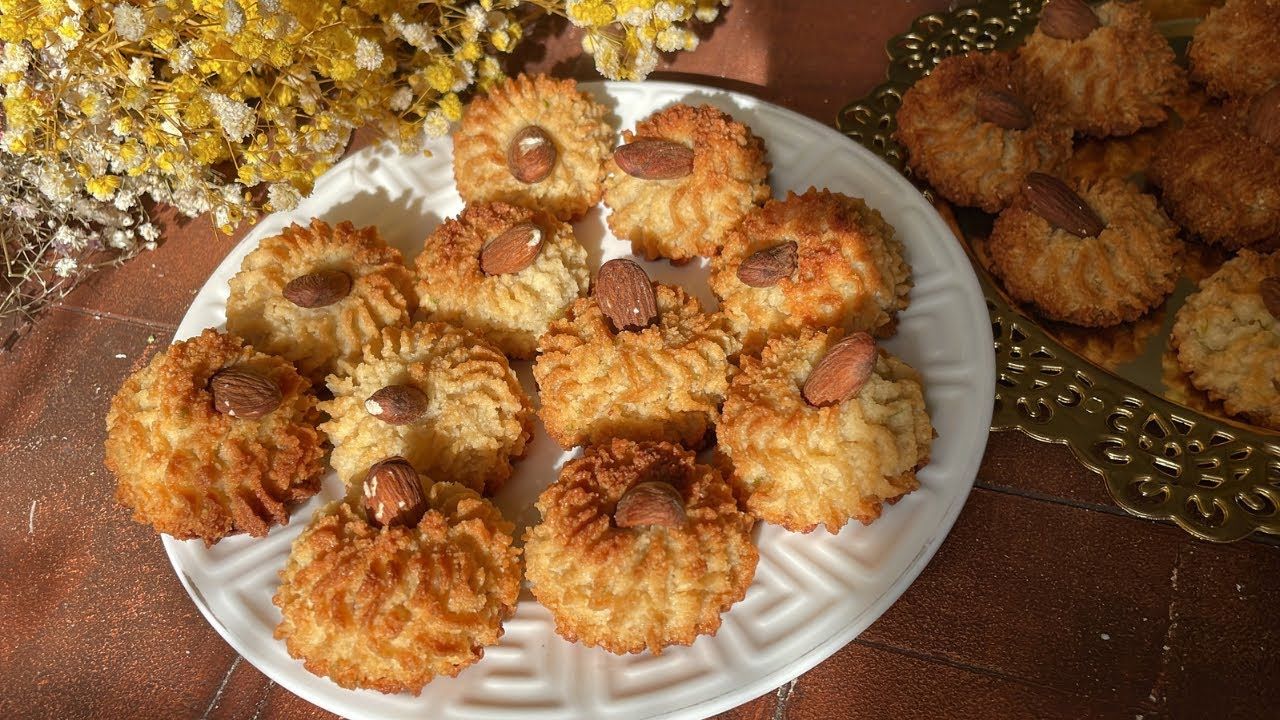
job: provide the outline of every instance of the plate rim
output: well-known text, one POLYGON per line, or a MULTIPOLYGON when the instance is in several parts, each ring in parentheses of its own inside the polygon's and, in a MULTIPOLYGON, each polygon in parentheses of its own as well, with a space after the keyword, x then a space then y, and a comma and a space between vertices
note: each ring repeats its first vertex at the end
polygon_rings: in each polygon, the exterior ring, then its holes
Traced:
MULTIPOLYGON (((963 470, 953 481, 964 484, 963 492, 957 492, 942 513, 933 532, 888 587, 842 627, 778 669, 727 690, 660 713, 642 716, 648 720, 666 720, 672 718, 703 718, 740 706, 788 683, 835 654, 861 634, 905 593, 927 566, 950 533, 973 488, 991 431, 992 401, 973 410, 977 445, 965 459, 963 470)), ((676 81, 652 80, 641 84, 686 95, 701 93, 724 97, 749 109, 763 107, 780 114, 789 121, 848 145, 863 160, 880 167, 898 192, 917 196, 930 224, 953 244, 947 252, 964 261, 964 252, 935 208, 909 181, 878 156, 839 131, 802 114, 750 94, 709 85, 676 81)), ((238 639, 215 615, 180 563, 179 549, 186 543, 161 534, 162 545, 177 578, 204 618, 243 659, 290 693, 329 712, 335 712, 292 686, 276 668, 238 639)), ((994 343, 985 302, 976 273, 967 261, 956 263, 954 277, 962 286, 975 317, 984 347, 991 348, 994 343)), ((174 335, 173 343, 191 335, 183 330, 192 307, 214 276, 233 260, 248 243, 261 241, 254 236, 271 215, 265 215, 232 247, 195 294, 174 335)), ((376 142, 347 155, 326 173, 316 185, 335 182, 365 156, 385 147, 385 142, 376 142)), ((995 354, 983 353, 977 359, 985 372, 971 381, 980 385, 981 397, 995 398, 995 354)), ((634 86, 642 83, 600 80, 579 82, 579 87, 607 94, 610 88, 634 86)), ((321 680, 333 683, 328 677, 318 676, 321 680)))

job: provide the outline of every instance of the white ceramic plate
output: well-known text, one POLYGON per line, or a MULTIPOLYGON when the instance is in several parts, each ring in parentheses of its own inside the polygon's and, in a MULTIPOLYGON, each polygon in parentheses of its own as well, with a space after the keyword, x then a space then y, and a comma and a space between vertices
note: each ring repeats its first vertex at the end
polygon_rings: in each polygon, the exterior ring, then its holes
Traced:
MULTIPOLYGON (((178 577, 209 622, 245 658, 287 690, 346 718, 612 718, 703 717, 737 706, 800 675, 853 639, 893 603, 927 564, 955 520, 971 488, 987 440, 995 376, 988 312, 968 260, 939 216, 905 179, 856 143, 811 119, 744 95, 682 83, 607 83, 583 85, 613 110, 616 127, 628 128, 647 114, 676 102, 715 104, 764 137, 773 168, 770 180, 776 197, 814 185, 864 198, 893 224, 905 245, 916 283, 889 348, 924 373, 928 406, 937 432, 930 463, 919 475, 920 487, 867 528, 853 522, 840 533, 790 534, 774 526, 757 526, 760 566, 745 599, 725 614, 719 634, 662 653, 621 657, 566 642, 555 635, 550 615, 525 591, 500 643, 457 677, 436 679, 418 697, 346 690, 306 671, 272 635, 280 614, 271 603, 289 548, 316 508, 340 495, 339 481, 332 472, 318 497, 294 510, 292 522, 260 540, 234 536, 207 550, 199 541, 163 540, 178 577)), ((292 222, 318 217, 373 225, 411 261, 434 226, 463 208, 452 179, 450 141, 432 143, 433 157, 403 156, 383 146, 354 153, 319 180, 312 196, 293 211, 268 216, 225 259, 198 294, 177 331, 178 340, 224 324, 229 280, 258 241, 292 222)), ((567 458, 538 426, 530 454, 494 501, 521 528, 537 518, 532 503, 567 458)), ((595 265, 630 250, 607 231, 601 208, 575 226, 595 265)), ((714 308, 703 262, 675 268, 665 262, 644 264, 653 278, 683 284, 714 308)), ((530 393, 534 388, 527 362, 516 366, 530 393)))

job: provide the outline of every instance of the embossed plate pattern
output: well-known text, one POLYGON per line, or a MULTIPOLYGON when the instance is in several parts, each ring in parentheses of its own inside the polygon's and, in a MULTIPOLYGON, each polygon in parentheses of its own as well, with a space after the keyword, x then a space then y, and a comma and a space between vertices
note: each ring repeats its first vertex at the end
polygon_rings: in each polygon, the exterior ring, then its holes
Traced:
MULTIPOLYGON (((869 625, 904 591, 932 556, 957 516, 971 487, 987 437, 994 389, 991 329, 976 278, 943 221, 909 183, 865 149, 810 119, 742 95, 682 84, 653 83, 594 83, 583 86, 614 109, 617 126, 627 128, 646 114, 677 101, 712 103, 732 113, 765 138, 774 166, 771 181, 777 195, 815 185, 864 197, 896 225, 916 274, 911 306, 901 317, 898 336, 887 345, 923 372, 938 438, 919 490, 892 507, 871 527, 849 526, 839 534, 792 535, 770 525, 756 528, 762 560, 746 598, 726 614, 719 634, 663 653, 620 657, 568 643, 555 636, 549 615, 526 590, 500 644, 455 679, 437 678, 418 697, 346 690, 307 672, 271 635, 280 615, 271 602, 290 545, 318 506, 341 494, 331 473, 320 496, 296 509, 292 523, 257 541, 235 536, 213 547, 163 538, 177 575, 211 624, 249 661, 289 691, 347 718, 592 718, 701 717, 736 706, 788 681, 832 654, 869 625)), ((269 216, 235 248, 200 291, 179 328, 176 338, 188 338, 207 326, 223 326, 229 279, 258 240, 292 221, 317 216, 379 226, 384 237, 413 257, 432 228, 462 208, 452 182, 450 143, 446 140, 433 144, 434 157, 408 157, 383 148, 367 148, 348 158, 320 180, 313 195, 294 211, 269 216)), ((537 517, 532 502, 566 458, 538 427, 530 454, 495 501, 522 528, 537 517)), ((627 254, 628 246, 609 236, 598 208, 576 226, 594 262, 627 254)), ((680 282, 711 302, 705 267, 646 263, 655 278, 680 282)), ((517 367, 528 390, 533 390, 527 362, 517 367)))

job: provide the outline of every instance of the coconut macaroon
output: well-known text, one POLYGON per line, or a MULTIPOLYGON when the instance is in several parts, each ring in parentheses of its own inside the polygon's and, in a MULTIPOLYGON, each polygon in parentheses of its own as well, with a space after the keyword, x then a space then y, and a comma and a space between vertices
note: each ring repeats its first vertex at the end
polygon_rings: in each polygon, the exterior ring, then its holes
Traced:
POLYGON ((892 226, 861 199, 812 188, 803 195, 789 194, 785 201, 774 200, 751 212, 726 235, 722 252, 711 261, 710 283, 721 303, 721 307, 747 352, 756 352, 770 335, 795 332, 804 327, 867 331, 883 337, 894 333, 897 312, 907 307, 911 271, 903 256, 903 247, 892 226))
POLYGON ((1198 291, 1189 297, 1177 314, 1171 335, 1179 364, 1188 374, 1193 385, 1207 393, 1211 400, 1221 401, 1227 412, 1268 428, 1280 429, 1280 330, 1280 253, 1261 254, 1245 250, 1201 283, 1198 291))
POLYGON ((375 227, 357 229, 349 221, 333 226, 314 218, 307 228, 295 224, 264 240, 242 260, 241 269, 231 280, 226 310, 228 331, 245 338, 253 347, 292 360, 303 374, 318 384, 330 373, 346 373, 360 358, 367 338, 376 338, 383 327, 407 323, 416 304, 412 278, 399 251, 386 245, 375 227))
POLYGON ((1261 94, 1280 80, 1280 0, 1228 0, 1220 7, 1211 9, 1206 16, 1195 28, 1192 42, 1188 50, 1192 78, 1204 84, 1211 95, 1237 97, 1261 94))
POLYGON ((769 199, 771 191, 766 181, 769 170, 763 140, 724 112, 706 105, 696 107, 678 104, 657 112, 638 123, 634 131, 623 131, 624 142, 606 162, 604 202, 612 210, 607 222, 614 235, 630 241, 634 252, 650 260, 662 257, 681 264, 697 256, 713 256, 724 233, 754 206, 769 199))
POLYGON ((1161 202, 1179 224, 1210 243, 1229 249, 1265 245, 1280 240, 1280 85, 1258 98, 1230 101, 1220 108, 1206 110, 1179 129, 1169 131, 1158 146, 1149 173, 1150 180, 1161 189, 1161 202))
POLYGON ((524 456, 531 433, 533 406, 502 353, 468 331, 447 324, 421 322, 407 328, 385 328, 378 341, 367 346, 364 359, 348 376, 329 379, 333 399, 319 404, 332 418, 320 426, 334 446, 330 462, 346 485, 358 480, 372 463, 389 456, 404 456, 418 471, 436 480, 456 482, 488 495, 497 490, 512 474, 512 462, 524 456))
POLYGON ((915 83, 904 95, 896 116, 895 138, 908 149, 908 166, 952 202, 994 213, 1006 206, 1018 193, 1021 178, 1032 171, 1055 172, 1071 154, 1072 129, 1045 112, 1033 113, 1028 95, 1007 52, 974 52, 944 58, 929 74, 915 83))
POLYGON ((544 213, 500 202, 467 206, 458 218, 447 220, 428 237, 416 261, 418 298, 421 318, 449 322, 472 330, 510 356, 528 360, 536 354, 537 341, 553 320, 561 316, 568 305, 587 291, 590 281, 586 250, 578 243, 571 226, 544 213))
POLYGON ((534 596, 554 615, 557 633, 566 639, 620 654, 648 651, 659 655, 669 645, 690 645, 698 635, 717 633, 723 612, 743 597, 754 575, 759 555, 749 536, 755 520, 739 510, 731 490, 716 467, 698 463, 693 452, 668 443, 638 443, 615 440, 586 450, 583 456, 566 464, 557 479, 537 499, 542 521, 527 531, 525 538, 526 567, 534 596))
POLYGON ((1056 116, 1076 130, 1094 136, 1125 135, 1165 121, 1169 107, 1187 89, 1184 74, 1176 64, 1173 50, 1140 3, 1110 1, 1094 8, 1081 0, 1049 0, 1042 10, 1036 29, 1019 50, 1017 64, 1039 113, 1056 116))
POLYGON ((798 532, 810 532, 820 524, 833 534, 853 518, 867 525, 880 516, 883 502, 891 502, 919 487, 915 472, 928 463, 933 431, 925 405, 921 375, 905 363, 876 346, 872 336, 859 332, 844 338, 841 330, 820 331, 805 329, 798 335, 771 338, 759 358, 744 356, 740 373, 735 377, 717 431, 719 452, 748 511, 761 519, 798 532))
POLYGON ((599 443, 615 437, 637 440, 664 440, 695 448, 707 444, 729 384, 730 358, 740 347, 722 313, 705 313, 697 299, 678 287, 652 283, 636 263, 618 258, 601 267, 592 297, 579 299, 570 306, 564 318, 554 322, 540 341, 540 354, 532 370, 540 388, 540 416, 549 435, 563 448, 599 443))
POLYGON ((614 130, 605 120, 609 110, 578 89, 573 79, 558 80, 542 75, 522 75, 506 80, 469 103, 454 138, 453 170, 459 194, 469 203, 504 201, 541 209, 563 220, 576 219, 601 200, 604 165, 613 141, 614 130))
POLYGON ((1176 226, 1162 213, 1155 200, 1124 181, 1112 178, 1077 182, 1072 186, 1050 175, 1029 174, 1021 198, 997 217, 986 248, 993 270, 1013 299, 1031 305, 1048 318, 1091 327, 1105 327, 1136 319, 1163 301, 1174 288, 1182 265, 1183 245, 1176 226))
POLYGON ((206 329, 201 335, 175 344, 156 355, 147 366, 127 378, 112 400, 107 416, 106 465, 117 477, 116 501, 132 509, 136 520, 179 539, 202 539, 208 546, 235 532, 264 537, 272 526, 288 523, 290 506, 317 493, 325 469, 324 438, 316 428, 320 418, 310 383, 283 359, 255 351, 237 337, 206 329))
POLYGON ((521 580, 519 549, 512 545, 512 526, 491 503, 458 483, 439 482, 422 489, 422 481, 407 463, 395 459, 373 466, 359 493, 321 509, 294 542, 273 601, 282 611, 275 637, 284 641, 291 656, 303 661, 308 671, 329 678, 342 687, 417 693, 436 676, 453 676, 482 658, 485 647, 496 644, 503 633, 502 622, 514 612, 521 580), (403 506, 394 514, 378 513, 378 503, 403 506))

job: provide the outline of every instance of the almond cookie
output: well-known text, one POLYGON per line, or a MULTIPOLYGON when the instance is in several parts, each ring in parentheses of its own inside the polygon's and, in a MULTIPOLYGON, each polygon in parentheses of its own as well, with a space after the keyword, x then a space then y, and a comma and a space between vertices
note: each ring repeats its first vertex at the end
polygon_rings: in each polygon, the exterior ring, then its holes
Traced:
POLYGON ((1189 297, 1177 314, 1171 336, 1179 364, 1189 375, 1194 386, 1206 392, 1212 400, 1221 401, 1227 412, 1267 428, 1280 429, 1280 299, 1280 253, 1261 254, 1245 250, 1201 283, 1198 291, 1189 297))
POLYGON ((1227 0, 1221 7, 1212 9, 1195 28, 1192 42, 1188 50, 1192 78, 1204 84, 1211 95, 1235 97, 1262 94, 1280 79, 1280 0, 1227 0))
POLYGON ((616 436, 636 440, 663 440, 697 448, 707 442, 729 384, 730 356, 740 349, 722 313, 705 313, 697 299, 678 287, 652 283, 635 262, 618 259, 605 264, 600 271, 593 296, 574 301, 564 318, 554 322, 540 341, 540 354, 532 370, 540 388, 541 409, 539 413, 549 435, 563 448, 603 442, 616 436))
POLYGON ((1229 102, 1221 108, 1209 108, 1179 129, 1168 132, 1158 147, 1148 177, 1162 190, 1161 199, 1164 206, 1179 224, 1209 242, 1230 249, 1271 244, 1280 239, 1280 91, 1279 87, 1257 98, 1229 102))
POLYGON ((307 228, 294 224, 275 236, 266 238, 243 260, 240 271, 231 279, 227 308, 227 330, 243 337, 256 348, 292 360, 303 374, 319 385, 329 373, 346 373, 361 357, 363 345, 386 326, 406 324, 416 304, 412 279, 398 250, 386 246, 375 227, 357 228, 347 221, 333 227, 315 218, 307 228))
POLYGON ((402 496, 414 511, 385 523, 378 521, 367 497, 332 503, 316 513, 307 529, 295 540, 273 601, 282 614, 274 637, 284 640, 291 656, 303 661, 308 671, 328 678, 346 689, 365 688, 387 693, 418 692, 436 676, 454 676, 483 657, 485 647, 496 644, 503 633, 502 622, 514 612, 521 581, 519 549, 512 545, 512 526, 491 503, 463 486, 445 482, 431 484, 424 492, 419 479, 407 465, 401 465, 402 496))
POLYGON ((916 82, 904 95, 896 116, 895 138, 908 149, 908 166, 950 201, 994 213, 1007 206, 1018 191, 1021 178, 1031 171, 1055 172, 1070 156, 1072 131, 1051 115, 1031 111, 1028 93, 1014 71, 1010 54, 1002 52, 972 53, 945 58, 925 77, 916 82))
POLYGON ((1126 135, 1165 121, 1169 107, 1186 89, 1185 77, 1176 64, 1173 50, 1156 28, 1141 3, 1111 1, 1093 8, 1081 0, 1048 0, 1043 9, 1036 29, 1019 50, 1017 64, 1039 112, 1056 116, 1076 130, 1093 136, 1126 135))
POLYGON ((678 263, 714 254, 724 233, 753 207, 771 197, 766 180, 770 167, 765 158, 764 142, 748 128, 720 110, 705 105, 694 107, 678 103, 639 122, 634 131, 623 131, 624 142, 606 162, 604 202, 611 210, 607 223, 617 237, 630 241, 634 252, 650 260, 663 257, 678 263))
POLYGON ((329 378, 333 399, 319 404, 332 418, 320 426, 335 446, 330 461, 344 483, 349 485, 379 459, 390 456, 405 456, 418 471, 440 481, 456 482, 490 495, 511 476, 513 461, 524 456, 530 436, 534 408, 503 354, 468 331, 442 323, 419 323, 407 328, 387 328, 366 349, 364 360, 347 376, 329 378))
POLYGON ((1183 260, 1183 245, 1173 224, 1158 207, 1155 200, 1124 181, 1112 178, 1068 184, 1051 176, 1029 174, 1022 196, 998 217, 985 247, 994 270, 1012 299, 1033 306, 1047 318, 1092 327, 1105 327, 1136 319, 1163 301, 1175 286, 1183 260))
POLYGON ((903 247, 892 226, 860 199, 812 188, 803 195, 789 194, 785 201, 771 200, 762 208, 753 210, 725 236, 724 248, 711 262, 710 283, 746 352, 757 352, 768 335, 794 332, 806 327, 819 328, 838 327, 886 336, 893 334, 897 312, 907 307, 911 268, 903 260, 903 247))
POLYGON ((106 465, 117 477, 116 501, 134 510, 134 519, 179 539, 201 539, 209 546, 230 534, 247 533, 254 537, 264 537, 272 526, 288 523, 290 506, 317 493, 325 469, 324 438, 316 428, 320 418, 309 382, 283 359, 255 351, 237 337, 206 329, 200 336, 173 344, 128 378, 114 396, 107 416, 106 465))
POLYGON ((648 651, 659 655, 667 645, 691 645, 698 635, 717 633, 723 612, 743 598, 755 572, 759 555, 749 536, 754 520, 738 508, 730 488, 716 468, 697 462, 694 453, 672 444, 615 440, 586 450, 582 457, 569 462, 537 501, 542 522, 526 531, 525 542, 527 573, 534 595, 554 616, 557 633, 566 639, 620 654, 648 651))
POLYGON ((505 201, 543 210, 562 220, 574 220, 600 201, 604 167, 615 133, 605 120, 608 110, 576 87, 574 80, 560 80, 541 75, 522 75, 505 81, 469 103, 454 138, 453 168, 459 194, 469 203, 505 201))
POLYGON ((933 431, 925 405, 921 376, 904 362, 876 347, 872 337, 860 332, 843 339, 839 329, 825 332, 806 329, 797 336, 772 337, 759 357, 743 356, 741 372, 734 378, 717 431, 721 461, 731 469, 731 480, 749 512, 761 519, 798 532, 810 532, 820 524, 835 534, 852 518, 867 525, 880 516, 883 502, 893 502, 918 487, 916 472, 928 463, 933 431))
POLYGON ((468 206, 458 218, 445 221, 428 239, 416 261, 419 314, 426 319, 442 321, 468 328, 513 358, 530 359, 536 354, 537 341, 553 320, 562 316, 569 304, 588 291, 590 279, 586 252, 576 239, 571 226, 544 213, 498 202, 468 206))

